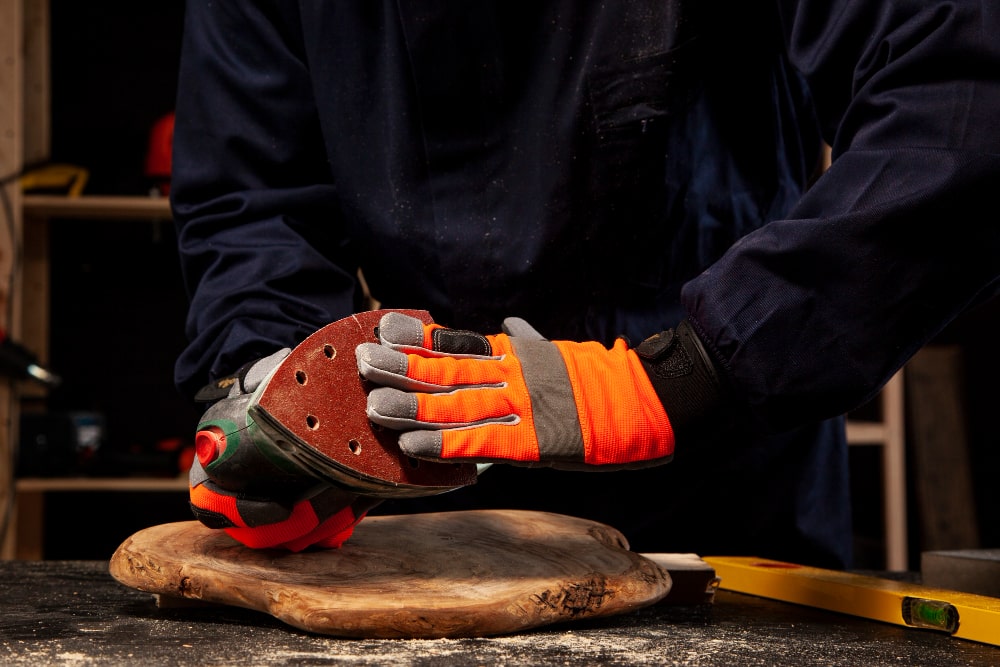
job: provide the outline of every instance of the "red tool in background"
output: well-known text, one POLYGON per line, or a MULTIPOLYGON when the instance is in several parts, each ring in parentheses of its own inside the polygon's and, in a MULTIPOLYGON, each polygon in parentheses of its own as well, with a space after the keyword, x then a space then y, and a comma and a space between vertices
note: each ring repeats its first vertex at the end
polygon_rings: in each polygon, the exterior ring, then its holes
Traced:
POLYGON ((172 143, 174 127, 174 113, 170 112, 160 117, 154 124, 151 130, 145 164, 145 174, 153 183, 151 195, 169 196, 172 164, 172 143))

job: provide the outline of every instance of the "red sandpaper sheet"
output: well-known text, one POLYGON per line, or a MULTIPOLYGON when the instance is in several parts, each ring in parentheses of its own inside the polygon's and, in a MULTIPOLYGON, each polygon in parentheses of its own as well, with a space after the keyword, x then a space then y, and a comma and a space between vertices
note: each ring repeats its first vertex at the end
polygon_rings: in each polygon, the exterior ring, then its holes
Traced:
MULTIPOLYGON (((344 474, 375 483, 388 489, 386 495, 407 495, 406 488, 419 495, 421 488, 445 490, 475 483, 477 467, 473 464, 441 463, 418 460, 407 456, 397 447, 398 432, 373 425, 367 418, 365 411, 368 391, 375 386, 359 377, 354 350, 361 342, 378 342, 375 331, 384 310, 363 312, 327 325, 298 345, 282 363, 259 398, 257 409, 268 423, 279 425, 300 447, 304 445, 320 455, 320 463, 327 462, 338 475, 344 474)), ((428 323, 433 321, 425 310, 397 310, 428 323)))

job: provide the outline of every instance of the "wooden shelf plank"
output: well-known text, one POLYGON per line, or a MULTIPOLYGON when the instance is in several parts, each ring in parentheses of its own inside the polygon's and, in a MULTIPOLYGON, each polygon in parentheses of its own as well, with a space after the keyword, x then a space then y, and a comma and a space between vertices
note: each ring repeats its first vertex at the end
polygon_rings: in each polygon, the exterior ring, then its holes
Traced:
POLYGON ((162 491, 186 491, 188 487, 187 474, 181 477, 169 478, 147 477, 112 477, 94 478, 77 477, 55 478, 21 478, 16 480, 15 488, 18 493, 72 491, 139 491, 143 492, 162 491))
POLYGON ((168 197, 117 196, 89 195, 74 197, 56 195, 24 195, 23 200, 23 208, 26 216, 53 218, 81 218, 86 219, 147 220, 169 219, 172 217, 168 197))
POLYGON ((846 426, 847 440, 849 445, 880 445, 884 444, 888 436, 886 426, 880 422, 853 421, 848 420, 846 426))

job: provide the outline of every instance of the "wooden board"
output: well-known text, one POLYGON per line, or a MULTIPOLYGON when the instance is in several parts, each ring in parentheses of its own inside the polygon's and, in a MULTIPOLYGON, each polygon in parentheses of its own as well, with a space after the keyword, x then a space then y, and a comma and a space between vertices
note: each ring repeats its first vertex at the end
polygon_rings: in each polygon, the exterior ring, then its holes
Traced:
POLYGON ((110 560, 110 573, 122 584, 151 593, 243 607, 266 612, 296 628, 327 635, 372 638, 425 638, 485 636, 511 633, 547 624, 623 613, 655 603, 670 593, 670 574, 651 560, 628 550, 626 540, 616 529, 596 522, 545 512, 502 510, 469 511, 370 517, 360 523, 353 536, 341 549, 294 554, 272 550, 251 550, 195 521, 165 524, 138 531, 120 546, 110 560))

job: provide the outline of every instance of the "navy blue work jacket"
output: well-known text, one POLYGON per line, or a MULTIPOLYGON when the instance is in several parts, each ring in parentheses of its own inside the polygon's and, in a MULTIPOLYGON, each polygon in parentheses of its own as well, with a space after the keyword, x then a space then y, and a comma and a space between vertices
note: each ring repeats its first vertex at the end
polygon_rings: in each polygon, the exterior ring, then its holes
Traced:
MULTIPOLYGON (((383 307, 426 308, 443 325, 495 332, 506 315, 522 316, 549 338, 640 341, 688 316, 754 418, 749 434, 720 443, 678 443, 675 462, 653 470, 596 475, 495 467, 475 486, 426 501, 428 507, 520 506, 598 518, 621 528, 637 550, 749 553, 830 565, 848 564, 851 529, 841 414, 867 400, 915 352, 965 308, 997 291, 1000 257, 1000 7, 970 0, 791 0, 738 2, 670 0, 433 0, 188 0, 179 86, 172 193, 183 270, 191 299, 187 346, 176 366, 176 383, 185 394, 362 307, 358 269, 383 307), (823 139, 833 147, 833 167, 818 178, 823 139)), ((409 511, 422 502, 387 503, 392 511, 409 511)))

